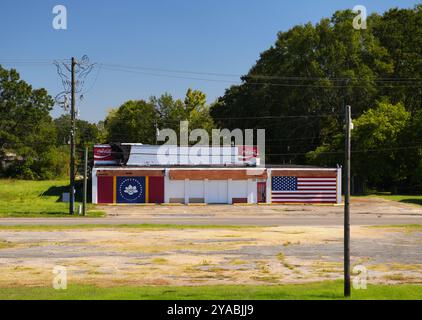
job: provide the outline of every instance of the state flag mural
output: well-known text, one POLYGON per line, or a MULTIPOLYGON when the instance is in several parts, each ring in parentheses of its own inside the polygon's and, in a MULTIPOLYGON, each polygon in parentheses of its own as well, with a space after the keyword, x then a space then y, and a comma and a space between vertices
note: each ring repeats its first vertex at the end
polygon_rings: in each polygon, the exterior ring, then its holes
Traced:
POLYGON ((116 199, 115 197, 117 203, 145 203, 146 201, 147 188, 146 183, 146 177, 116 177, 116 186, 115 193, 116 199))

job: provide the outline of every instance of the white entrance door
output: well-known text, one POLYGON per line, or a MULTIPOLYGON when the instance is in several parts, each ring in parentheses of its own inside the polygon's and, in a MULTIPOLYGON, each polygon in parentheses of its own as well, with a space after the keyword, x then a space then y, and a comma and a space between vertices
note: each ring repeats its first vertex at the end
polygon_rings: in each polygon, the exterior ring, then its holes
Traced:
POLYGON ((221 204, 225 203, 224 204, 228 203, 227 192, 227 180, 209 180, 208 183, 208 203, 221 204))

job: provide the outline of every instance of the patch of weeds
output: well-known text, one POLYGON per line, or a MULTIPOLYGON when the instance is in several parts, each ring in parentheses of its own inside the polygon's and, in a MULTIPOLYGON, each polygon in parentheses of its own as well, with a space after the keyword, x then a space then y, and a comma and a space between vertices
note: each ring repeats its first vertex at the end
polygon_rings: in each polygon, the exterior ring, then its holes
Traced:
POLYGON ((40 271, 34 271, 30 273, 34 275, 39 275, 43 273, 40 271))
POLYGON ((91 270, 87 272, 89 273, 87 274, 92 275, 99 275, 102 273, 96 270, 91 270))
POLYGON ((291 235, 300 234, 304 234, 305 232, 306 231, 297 230, 293 230, 291 231, 282 231, 282 233, 287 234, 293 234, 291 235))
POLYGON ((149 284, 147 285, 158 286, 169 285, 170 283, 171 282, 167 280, 162 278, 155 278, 157 279, 152 279, 147 282, 149 284))
POLYGON ((9 241, 8 241, 1 239, 0 240, 0 249, 11 248, 15 246, 15 244, 9 241))
POLYGON ((374 226, 369 226, 366 228, 377 228, 388 229, 395 230, 393 229, 405 231, 407 233, 415 232, 419 232, 422 231, 422 224, 404 224, 400 225, 392 225, 374 226))
POLYGON ((273 283, 278 282, 279 278, 278 276, 252 276, 251 279, 254 280, 258 281, 267 282, 273 283))
POLYGON ((389 266, 388 265, 380 264, 371 264, 373 265, 369 265, 365 267, 369 270, 384 272, 390 271, 391 270, 389 266))
POLYGON ((233 259, 229 261, 229 264, 232 265, 242 265, 247 264, 247 261, 246 261, 239 259, 233 259))
POLYGON ((391 266, 392 269, 394 270, 398 270, 415 271, 421 271, 422 269, 422 265, 420 264, 409 264, 393 263, 391 266))
POLYGON ((323 273, 338 273, 343 271, 341 269, 329 268, 324 268, 320 270, 323 273))
POLYGON ((210 268, 206 271, 217 273, 219 273, 227 271, 226 269, 219 267, 212 267, 214 268, 210 268))
POLYGON ((168 262, 168 260, 164 258, 155 258, 150 261, 153 263, 160 264, 164 264, 168 262))
POLYGON ((265 261, 256 261, 256 268, 262 273, 266 274, 270 273, 270 270, 268 265, 267 265, 265 261))
POLYGON ((209 260, 204 259, 204 261, 203 259, 199 265, 203 266, 207 266, 212 265, 212 262, 209 260))
POLYGON ((13 269, 17 271, 26 271, 33 270, 33 268, 29 267, 17 266, 16 265, 13 269))
POLYGON ((211 274, 203 274, 205 275, 200 275, 193 278, 195 279, 205 281, 204 279, 215 279, 215 276, 211 274))
POLYGON ((408 277, 402 274, 396 273, 397 274, 392 274, 384 275, 383 278, 387 280, 398 281, 404 281, 413 279, 412 277, 408 277))
POLYGON ((283 252, 279 252, 277 255, 277 259, 282 262, 286 261, 285 260, 285 256, 283 252))
POLYGON ((289 269, 292 270, 296 267, 295 266, 290 264, 286 261, 286 258, 283 252, 279 252, 277 255, 277 259, 282 263, 284 267, 289 269))
POLYGON ((85 260, 77 260, 79 261, 75 261, 73 264, 74 266, 78 266, 89 265, 89 262, 85 260))
POLYGON ((188 273, 194 273, 199 271, 194 267, 192 266, 187 266, 189 267, 185 267, 183 271, 183 272, 188 273))
POLYGON ((317 261, 313 263, 312 266, 318 268, 337 268, 342 267, 342 263, 340 262, 321 261, 320 261, 317 261))

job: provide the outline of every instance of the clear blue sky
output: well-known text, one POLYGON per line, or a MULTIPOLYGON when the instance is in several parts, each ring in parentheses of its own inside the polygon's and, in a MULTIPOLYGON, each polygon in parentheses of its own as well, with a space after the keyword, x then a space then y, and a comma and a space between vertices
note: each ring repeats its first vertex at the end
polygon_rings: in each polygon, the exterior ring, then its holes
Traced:
MULTIPOLYGON (((54 66, 47 64, 21 63, 28 59, 60 59, 87 54, 94 62, 122 65, 240 75, 245 74, 259 57, 259 53, 270 47, 275 42, 277 31, 285 31, 297 24, 319 21, 323 17, 329 17, 337 10, 351 8, 358 4, 365 5, 369 14, 373 12, 381 13, 393 7, 412 7, 421 1, 415 0, 359 0, 349 1, 321 0, 294 0, 290 1, 274 0, 153 0, 122 1, 78 0, 69 1, 31 0, 2 0, 0 6, 0 61, 14 61, 3 66, 17 68, 23 78, 35 87, 45 87, 53 97, 62 90, 54 66), (68 29, 59 31, 52 28, 52 8, 59 4, 66 5, 68 12, 68 29)), ((189 87, 205 91, 209 103, 224 93, 225 88, 231 85, 227 82, 176 78, 183 77, 214 79, 237 82, 239 77, 223 77, 219 76, 171 73, 177 77, 165 77, 138 73, 114 71, 103 68, 92 72, 85 86, 89 90, 80 106, 80 118, 92 121, 102 120, 109 109, 115 107, 130 99, 146 99, 150 96, 168 92, 174 96, 182 98, 189 87)), ((61 110, 56 106, 52 116, 61 115, 61 110)), ((142 71, 148 73, 171 74, 168 72, 142 71)))

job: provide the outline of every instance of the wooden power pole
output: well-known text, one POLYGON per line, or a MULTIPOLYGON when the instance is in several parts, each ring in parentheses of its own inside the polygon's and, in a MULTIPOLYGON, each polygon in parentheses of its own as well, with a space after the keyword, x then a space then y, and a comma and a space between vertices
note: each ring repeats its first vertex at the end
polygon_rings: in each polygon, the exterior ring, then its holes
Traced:
POLYGON ((87 199, 87 176, 88 158, 88 147, 85 147, 84 162, 84 172, 83 191, 83 213, 84 217, 86 215, 87 199))
POLYGON ((74 57, 72 57, 71 60, 71 115, 70 150, 70 174, 69 207, 69 213, 74 214, 75 190, 75 68, 76 62, 74 57))
POLYGON ((350 181, 351 147, 351 132, 352 128, 351 113, 351 106, 346 106, 345 119, 346 123, 345 128, 345 192, 344 215, 344 297, 350 297, 351 293, 350 282, 350 181))

